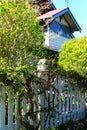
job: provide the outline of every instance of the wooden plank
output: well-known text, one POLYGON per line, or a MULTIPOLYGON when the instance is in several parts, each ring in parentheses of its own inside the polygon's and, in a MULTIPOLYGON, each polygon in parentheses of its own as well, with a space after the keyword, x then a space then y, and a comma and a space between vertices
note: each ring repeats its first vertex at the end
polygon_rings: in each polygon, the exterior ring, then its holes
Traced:
MULTIPOLYGON (((22 113, 23 119, 27 121, 27 117, 26 119, 24 115, 26 114, 26 109, 27 99, 24 97, 23 96, 22 103, 22 113)), ((24 128, 23 126, 23 130, 26 130, 25 126, 24 128)))
POLYGON ((67 121, 69 121, 69 117, 70 119, 69 114, 69 89, 68 91, 69 87, 67 90, 67 109, 66 107, 67 111, 67 121))
POLYGON ((76 89, 74 89, 74 120, 76 120, 76 96, 77 92, 76 94, 76 89))
POLYGON ((0 130, 5 130, 5 92, 6 92, 4 87, 2 87, 1 89, 0 87, 1 91, 0 104, 0 130))
MULTIPOLYGON (((57 126, 62 123, 64 122, 65 123, 67 119, 73 118, 74 116, 74 120, 81 119, 85 117, 85 94, 81 89, 74 87, 74 91, 73 88, 73 86, 70 86, 68 91, 66 92, 68 93, 64 93, 63 88, 64 90, 64 80, 61 80, 61 77, 58 77, 58 81, 57 83, 57 78, 55 78, 54 85, 55 88, 59 90, 60 95, 65 94, 64 98, 63 99, 63 103, 61 98, 61 96, 59 100, 58 98, 58 94, 55 92, 54 94, 54 89, 52 88, 49 89, 49 91, 46 91, 46 95, 44 92, 41 96, 38 96, 38 93, 36 94, 35 99, 39 104, 39 110, 40 108, 40 103, 44 109, 49 107, 49 108, 53 107, 59 102, 58 106, 50 111, 49 112, 45 110, 42 114, 42 123, 40 128, 43 130, 44 130, 49 127, 52 127, 53 125, 57 126), (64 104, 66 104, 66 109, 64 105, 64 104), (74 103, 74 108, 73 106, 74 103), (50 117, 53 116, 52 118, 50 117)), ((19 130, 20 125, 18 121, 18 98, 17 96, 15 100, 13 100, 14 94, 12 91, 10 91, 7 93, 4 87, 2 88, 0 88, 0 122, 0 130, 12 130, 10 129, 15 128, 15 130, 19 130), (6 126, 5 122, 6 104, 5 105, 6 97, 6 93, 8 96, 8 115, 8 123, 6 126), (13 124, 13 113, 15 113, 15 121, 13 124), (14 109, 14 103, 15 105, 15 112, 14 109)), ((27 101, 24 97, 22 102, 23 106, 23 115, 26 111, 26 105, 27 101)), ((40 119, 40 115, 38 114, 37 114, 37 121, 39 117, 40 119)), ((35 105, 35 110, 36 112, 38 108, 35 105)), ((34 121, 33 124, 35 123, 34 121)))
POLYGON ((62 80, 60 78, 59 89, 60 96, 59 103, 59 125, 62 124, 62 98, 61 100, 62 92, 62 86, 63 88, 62 80))
POLYGON ((49 108, 52 108, 52 110, 50 110, 49 115, 50 113, 49 118, 49 126, 52 127, 53 127, 53 123, 54 113, 54 107, 53 109, 54 105, 54 101, 53 96, 54 96, 54 92, 53 88, 50 88, 49 97, 50 95, 49 100, 49 108))
POLYGON ((81 100, 81 89, 80 91, 79 87, 78 85, 77 92, 78 90, 77 97, 77 118, 78 120, 81 119, 81 108, 80 104, 81 100))
POLYGON ((85 118, 85 93, 83 91, 82 95, 83 97, 83 118, 85 118))
MULTIPOLYGON (((42 130, 46 129, 44 127, 45 115, 44 110, 41 114, 42 118, 41 125, 40 129, 42 130)), ((40 100, 41 104, 41 108, 42 110, 45 106, 44 102, 44 98, 45 98, 44 94, 45 93, 41 94, 40 100)))
POLYGON ((72 105, 73 104, 72 95, 73 95, 72 90, 73 86, 70 85, 70 107, 71 119, 73 118, 72 111, 73 110, 72 105))
MULTIPOLYGON (((49 127, 49 116, 48 112, 49 111, 45 112, 45 127, 44 125, 45 129, 49 127)), ((46 91, 45 100, 45 109, 48 109, 48 105, 50 104, 48 102, 49 98, 48 100, 49 92, 50 91, 46 91)))
POLYGON ((19 126, 18 115, 18 97, 16 97, 15 102, 15 130, 19 130, 20 124, 19 126))
POLYGON ((14 103, 13 98, 13 92, 10 90, 8 93, 8 130, 12 130, 10 129, 13 128, 13 107, 14 103))
POLYGON ((80 100, 80 116, 82 120, 82 88, 80 91, 80 98, 79 96, 80 100))
MULTIPOLYGON (((56 106, 55 111, 54 124, 54 126, 58 126, 58 119, 59 121, 58 117, 59 113, 58 115, 59 112, 58 110, 59 106, 59 102, 58 100, 59 92, 58 94, 55 90, 54 96, 55 94, 54 102, 54 106, 56 106)), ((55 84, 54 85, 57 90, 58 90, 58 77, 56 76, 55 84)))
POLYGON ((63 36, 58 35, 57 33, 52 32, 48 33, 50 34, 49 37, 50 37, 49 41, 49 45, 50 49, 57 51, 61 49, 62 44, 67 40, 69 39, 63 36))

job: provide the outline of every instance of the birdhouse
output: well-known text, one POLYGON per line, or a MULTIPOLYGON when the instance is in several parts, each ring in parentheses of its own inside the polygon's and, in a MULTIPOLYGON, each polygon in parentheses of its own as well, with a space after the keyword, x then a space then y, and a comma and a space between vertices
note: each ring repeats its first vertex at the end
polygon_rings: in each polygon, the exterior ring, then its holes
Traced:
POLYGON ((40 71, 47 71, 48 65, 47 59, 40 59, 37 65, 37 70, 40 71))
POLYGON ((45 43, 44 43, 48 48, 49 49, 54 50, 52 51, 57 51, 61 49, 62 44, 66 41, 72 38, 74 38, 73 32, 74 33, 76 31, 81 31, 81 29, 79 25, 71 12, 69 8, 62 8, 64 9, 60 9, 56 10, 58 9, 55 10, 55 9, 43 14, 38 17, 38 20, 40 20, 40 24, 43 26, 45 35, 45 43))

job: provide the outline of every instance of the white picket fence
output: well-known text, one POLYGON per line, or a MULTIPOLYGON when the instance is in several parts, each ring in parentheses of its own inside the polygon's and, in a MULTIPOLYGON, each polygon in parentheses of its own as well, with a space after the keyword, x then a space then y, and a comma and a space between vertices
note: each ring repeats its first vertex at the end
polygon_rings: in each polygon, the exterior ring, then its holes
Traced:
POLYGON ((47 119, 46 117, 48 113, 43 113, 43 117, 42 130, 43 130, 49 127, 56 126, 61 125, 59 124, 65 123, 70 120, 75 120, 73 121, 85 118, 85 107, 86 109, 85 102, 85 94, 82 88, 81 88, 74 86, 68 84, 68 86, 65 81, 58 78, 58 79, 56 78, 54 86, 55 86, 55 88, 59 90, 60 96, 59 98, 56 92, 55 94, 54 91, 51 87, 50 89, 47 93, 47 97, 48 96, 50 101, 47 102, 44 95, 43 94, 42 102, 44 106, 48 105, 49 107, 49 102, 52 101, 52 104, 51 102, 50 107, 58 105, 56 106, 58 107, 53 107, 55 108, 51 110, 47 119))
POLYGON ((10 89, 11 88, 7 89, 3 88, 5 87, 1 87, 0 90, 0 130, 15 130, 13 129, 18 130, 19 126, 19 124, 17 118, 17 114, 18 116, 17 112, 18 102, 16 97, 15 101, 13 98, 14 94, 13 93, 10 89))
MULTIPOLYGON (((82 88, 67 84, 66 83, 63 79, 59 78, 55 78, 54 83, 54 87, 58 90, 60 94, 58 94, 51 86, 47 91, 46 89, 46 93, 42 93, 39 99, 40 99, 39 102, 44 109, 47 108, 48 108, 49 111, 43 111, 42 116, 42 120, 40 128, 40 130, 47 130, 45 129, 53 126, 57 126, 62 123, 64 123, 70 120, 70 119, 77 120, 85 118, 85 107, 86 109, 85 102, 85 94, 82 88)), ((3 87, 0 87, 0 130, 19 130, 20 126, 18 119, 18 110, 17 112, 18 104, 18 100, 16 96, 16 98, 12 98, 14 97, 14 94, 10 87, 8 90, 3 87)), ((26 99, 23 99, 22 103, 23 105, 23 111, 27 110, 26 109, 26 99)), ((38 95, 37 95, 35 96, 36 100, 38 98, 38 95), (36 97, 37 96, 37 98, 36 97)))

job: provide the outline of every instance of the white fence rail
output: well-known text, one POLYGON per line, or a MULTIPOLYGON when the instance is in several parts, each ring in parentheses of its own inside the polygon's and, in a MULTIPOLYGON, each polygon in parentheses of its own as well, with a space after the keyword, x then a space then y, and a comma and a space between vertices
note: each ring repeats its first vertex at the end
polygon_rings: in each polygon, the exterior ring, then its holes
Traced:
MULTIPOLYGON (((58 90, 60 94, 58 95, 59 94, 54 91, 54 88, 48 88, 50 89, 45 91, 47 92, 44 94, 43 92, 39 99, 41 100, 38 100, 38 93, 35 97, 35 98, 41 105, 43 107, 48 109, 48 111, 43 111, 42 116, 42 122, 40 128, 40 130, 47 130, 45 129, 53 126, 57 126, 62 123, 64 123, 71 119, 76 120, 82 119, 85 118, 85 94, 81 88, 65 84, 64 81, 58 78, 58 79, 56 78, 54 83, 54 87, 58 90)), ((19 130, 20 126, 19 122, 18 121, 18 112, 17 110, 18 106, 18 102, 17 97, 13 99, 14 95, 13 91, 10 90, 10 88, 8 89, 3 88, 5 87, 1 87, 0 90, 0 130, 19 130)), ((22 103, 23 105, 23 112, 26 111, 26 106, 27 102, 26 99, 23 99, 22 103)))

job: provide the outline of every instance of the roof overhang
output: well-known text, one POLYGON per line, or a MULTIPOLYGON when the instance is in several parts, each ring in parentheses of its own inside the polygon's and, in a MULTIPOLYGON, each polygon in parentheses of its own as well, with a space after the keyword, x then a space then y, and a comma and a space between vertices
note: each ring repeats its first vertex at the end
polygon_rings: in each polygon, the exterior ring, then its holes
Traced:
POLYGON ((71 12, 69 8, 63 8, 65 9, 55 10, 51 11, 42 15, 38 17, 39 21, 40 19, 44 19, 43 20, 48 18, 52 18, 52 20, 57 19, 55 18, 61 17, 62 18, 63 17, 65 19, 72 31, 72 32, 76 31, 80 31, 81 33, 81 29, 79 25, 71 12))
POLYGON ((65 8, 65 9, 57 13, 52 16, 53 18, 54 19, 61 16, 64 17, 64 18, 72 30, 73 31, 80 31, 81 33, 81 29, 79 25, 71 12, 69 8, 65 8))

